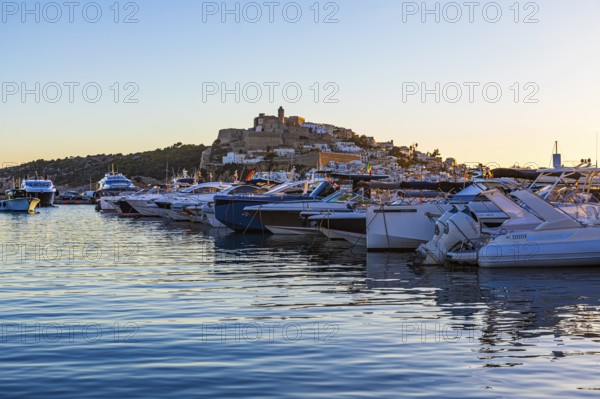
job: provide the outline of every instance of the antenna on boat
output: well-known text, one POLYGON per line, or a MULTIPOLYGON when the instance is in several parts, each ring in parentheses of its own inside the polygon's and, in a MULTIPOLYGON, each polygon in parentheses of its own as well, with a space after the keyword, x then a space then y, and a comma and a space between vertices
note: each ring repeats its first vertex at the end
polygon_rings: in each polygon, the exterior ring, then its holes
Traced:
POLYGON ((555 141, 555 144, 553 152, 553 168, 561 168, 562 164, 562 159, 561 154, 558 153, 558 141, 555 141))

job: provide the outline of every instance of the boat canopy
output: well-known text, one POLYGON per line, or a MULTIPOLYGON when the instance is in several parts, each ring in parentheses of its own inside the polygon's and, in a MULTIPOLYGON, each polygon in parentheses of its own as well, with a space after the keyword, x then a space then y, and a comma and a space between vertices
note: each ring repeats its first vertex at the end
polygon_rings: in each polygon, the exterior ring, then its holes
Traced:
POLYGON ((182 193, 192 193, 196 194, 211 193, 221 191, 231 186, 230 184, 226 184, 218 182, 211 182, 209 183, 205 183, 197 184, 183 190, 182 189, 182 193))
POLYGON ((364 182, 360 185, 373 189, 392 190, 413 190, 434 191, 448 193, 458 192, 472 185, 472 182, 436 182, 438 183, 430 182, 388 182, 374 181, 372 182, 364 182))
POLYGON ((534 180, 538 178, 541 173, 542 172, 538 171, 527 169, 505 168, 498 168, 491 171, 494 178, 504 178, 519 179, 534 180))

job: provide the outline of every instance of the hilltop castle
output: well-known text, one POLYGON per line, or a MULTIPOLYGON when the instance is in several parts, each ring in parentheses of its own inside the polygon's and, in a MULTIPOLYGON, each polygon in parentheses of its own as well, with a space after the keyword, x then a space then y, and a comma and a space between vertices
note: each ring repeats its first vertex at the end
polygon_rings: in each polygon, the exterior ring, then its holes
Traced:
POLYGON ((355 135, 351 130, 328 125, 306 122, 305 118, 298 116, 286 117, 284 107, 279 107, 277 116, 260 113, 254 120, 253 127, 249 129, 224 129, 219 131, 218 139, 221 145, 228 145, 235 151, 252 151, 283 147, 297 149, 307 144, 330 143, 337 139, 349 140, 355 135))

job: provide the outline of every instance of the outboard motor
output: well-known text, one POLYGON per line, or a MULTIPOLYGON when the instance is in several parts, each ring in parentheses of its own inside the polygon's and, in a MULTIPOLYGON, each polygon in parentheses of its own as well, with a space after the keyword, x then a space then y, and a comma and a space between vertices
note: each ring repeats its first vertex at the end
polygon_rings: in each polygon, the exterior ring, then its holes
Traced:
POLYGON ((481 228, 480 223, 475 214, 468 206, 463 210, 456 213, 447 220, 445 231, 439 239, 435 247, 428 251, 428 255, 423 264, 435 265, 442 264, 447 260, 447 253, 456 249, 466 243, 475 244, 481 237, 481 228))
POLYGON ((426 243, 419 246, 416 251, 419 254, 425 259, 424 264, 434 264, 436 263, 429 263, 427 259, 433 251, 437 248, 437 244, 445 232, 447 227, 448 220, 454 216, 455 214, 459 212, 459 209, 454 205, 451 210, 447 211, 439 217, 435 223, 434 235, 432 239, 426 243))

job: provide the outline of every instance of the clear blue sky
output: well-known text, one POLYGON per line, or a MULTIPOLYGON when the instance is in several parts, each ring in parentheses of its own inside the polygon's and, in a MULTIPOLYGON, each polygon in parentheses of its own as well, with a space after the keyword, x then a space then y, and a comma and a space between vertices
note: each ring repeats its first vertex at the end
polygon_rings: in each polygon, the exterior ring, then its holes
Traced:
MULTIPOLYGON (((215 10, 201 1, 137 1, 137 9, 120 2, 119 24, 114 22, 113 1, 99 1, 103 16, 94 24, 83 19, 83 1, 75 8, 71 24, 68 7, 61 6, 62 18, 55 24, 56 10, 41 1, 38 24, 34 15, 3 5, 0 23, 0 74, 3 87, 0 124, 3 140, 0 155, 2 163, 101 153, 127 153, 168 146, 176 142, 211 144, 222 127, 250 128, 254 116, 260 112, 274 113, 281 104, 289 115, 301 115, 311 121, 333 123, 384 140, 392 139, 401 146, 417 142, 422 150, 440 149, 444 156, 453 156, 464 162, 496 162, 504 165, 532 162, 547 166, 554 140, 559 140, 566 160, 595 156, 595 132, 600 130, 597 114, 600 104, 600 54, 598 50, 600 3, 596 0, 565 1, 545 0, 525 9, 526 0, 520 3, 519 23, 515 23, 514 0, 498 2, 503 16, 494 24, 495 7, 476 7, 470 24, 468 7, 462 6, 462 20, 452 23, 457 11, 442 1, 439 24, 431 14, 423 24, 420 12, 408 4, 393 0, 320 2, 319 23, 315 23, 314 1, 298 1, 303 14, 298 23, 285 21, 282 9, 288 4, 286 18, 295 19, 295 9, 283 0, 274 10, 274 23, 269 23, 269 8, 259 1, 263 15, 258 23, 247 22, 257 14, 248 1, 240 1, 240 23, 231 15, 204 15, 203 10, 215 10), (229 95, 224 104, 218 95, 203 101, 203 86, 205 82, 225 83, 231 88, 249 83, 279 82, 272 104, 265 86, 261 100, 255 103, 229 95), (422 102, 419 94, 402 99, 406 82, 425 83, 431 88, 451 82, 478 82, 472 104, 463 85, 463 98, 455 104, 447 100, 455 97, 451 87, 437 104, 432 93, 422 102), (22 101, 21 83, 35 91, 35 84, 76 82, 73 103, 69 103, 67 87, 63 86, 62 98, 55 104, 52 84, 37 104, 32 93, 22 101), (294 81, 304 90, 298 103, 286 102, 280 87, 294 81), (82 94, 83 84, 95 81, 103 92, 98 103, 87 103, 82 94), (504 92, 497 103, 487 102, 480 87, 494 81, 504 92), (338 86, 337 103, 324 103, 328 81, 338 86), (123 97, 136 86, 122 87, 132 81, 140 90, 134 97, 139 103, 124 103, 123 97), (120 102, 114 103, 112 84, 120 82, 120 102), (536 103, 524 103, 525 96, 537 88, 536 103), (137 23, 123 24, 123 19, 134 11, 137 23), (314 101, 314 82, 321 87, 319 102, 314 101), (519 83, 519 102, 514 103, 515 82, 519 83), (537 23, 522 23, 530 13, 537 23), (323 23, 330 13, 337 23, 323 23)), ((95 19, 95 8, 88 5, 86 18, 95 19)), ((35 9, 35 2, 27 1, 28 8, 35 9)))

